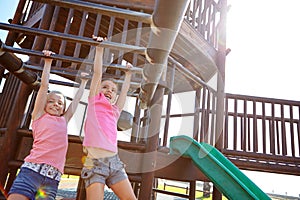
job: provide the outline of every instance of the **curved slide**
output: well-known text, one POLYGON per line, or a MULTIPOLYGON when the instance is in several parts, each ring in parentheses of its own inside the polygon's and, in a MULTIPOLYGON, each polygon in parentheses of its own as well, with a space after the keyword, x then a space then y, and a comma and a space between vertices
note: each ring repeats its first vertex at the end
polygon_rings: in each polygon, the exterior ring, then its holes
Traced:
POLYGON ((242 172, 218 150, 212 146, 206 143, 199 143, 195 140, 187 136, 174 136, 176 137, 171 137, 170 142, 171 154, 179 153, 183 155, 191 158, 196 166, 202 171, 202 173, 208 177, 218 189, 220 191, 230 200, 248 200, 252 199, 261 200, 272 200, 265 193, 242 172))

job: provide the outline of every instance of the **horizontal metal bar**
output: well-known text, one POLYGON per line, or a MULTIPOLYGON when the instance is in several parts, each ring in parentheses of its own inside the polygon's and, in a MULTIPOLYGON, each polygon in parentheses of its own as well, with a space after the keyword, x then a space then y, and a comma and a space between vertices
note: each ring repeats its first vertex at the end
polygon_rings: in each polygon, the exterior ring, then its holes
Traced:
MULTIPOLYGON (((134 88, 136 88, 140 87, 140 83, 134 82, 130 82, 130 86, 134 88)), ((124 83, 124 80, 113 80, 117 83, 122 84, 124 83)))
MULTIPOLYGON (((83 72, 88 73, 88 72, 77 70, 72 70, 68 69, 67 71, 63 68, 59 68, 53 69, 53 66, 50 71, 51 73, 59 75, 65 75, 73 77, 77 77, 80 78, 81 76, 80 77, 80 72, 83 72)), ((23 66, 27 69, 33 70, 36 71, 41 71, 44 69, 42 68, 41 67, 32 65, 24 64, 23 66)), ((92 78, 91 74, 87 75, 89 76, 85 76, 85 78, 90 79, 92 78)))
MULTIPOLYGON (((110 63, 112 64, 103 64, 104 67, 112 68, 122 70, 120 71, 125 71, 129 70, 125 67, 127 66, 116 64, 110 63)), ((130 70, 134 73, 139 73, 141 74, 143 70, 142 68, 134 67, 133 66, 130 70)))
MULTIPOLYGON (((37 56, 45 58, 50 58, 42 53, 43 52, 26 49, 23 48, 23 49, 7 46, 3 44, 1 47, 2 50, 5 51, 13 53, 23 54, 26 55, 37 56)), ((77 58, 66 56, 61 55, 57 54, 52 54, 51 57, 53 59, 65 61, 69 61, 71 62, 88 64, 93 65, 93 61, 90 61, 85 59, 77 58)), ((125 71, 129 70, 125 66, 117 64, 112 64, 114 63, 110 64, 103 64, 104 67, 113 68, 117 69, 121 71, 125 71)), ((130 69, 133 73, 142 73, 143 68, 134 67, 130 69)), ((40 69, 36 66, 29 65, 25 65, 25 67, 36 70, 38 70, 40 69)), ((63 71, 58 70, 60 71, 54 72, 53 70, 53 73, 63 73, 63 71)), ((64 72, 73 74, 74 72, 68 72, 64 71, 64 72)), ((77 69, 76 71, 77 74, 77 69)))
POLYGON ((207 87, 211 92, 216 93, 216 90, 211 87, 204 81, 197 76, 195 75, 186 68, 180 63, 170 56, 168 58, 171 63, 175 64, 176 69, 179 71, 185 76, 191 80, 192 80, 200 86, 203 87, 207 87))
MULTIPOLYGON (((79 84, 74 82, 74 83, 62 81, 52 79, 48 81, 52 84, 67 86, 74 87, 79 87, 79 84)), ((130 85, 133 89, 139 88, 140 87, 140 83, 136 82, 131 82, 130 85)), ((63 75, 67 73, 64 72, 61 72, 58 70, 51 70, 51 74, 52 73, 59 75, 63 75)), ((25 68, 41 71, 42 71, 42 68, 38 69, 37 68, 37 67, 32 66, 26 65, 25 68), (33 69, 32 67, 33 67, 35 68, 33 69)), ((124 82, 124 80, 115 80, 115 82, 119 84, 123 84, 124 82)), ((73 73, 68 73, 68 75, 76 77, 78 75, 73 73)), ((86 89, 89 89, 89 85, 88 85, 86 89)), ((90 79, 91 77, 92 76, 87 77, 90 79)), ((133 94, 130 94, 130 96, 133 96, 133 94)))
POLYGON ((77 10, 86 11, 94 13, 98 13, 103 15, 112 16, 116 17, 144 23, 151 24, 152 20, 152 15, 146 13, 138 12, 130 10, 113 7, 84 1, 72 0, 50 0, 52 1, 46 0, 34 0, 34 1, 62 7, 68 8, 72 8, 77 10))
POLYGON ((49 82, 49 83, 62 86, 75 87, 79 87, 80 84, 74 82, 74 83, 62 81, 50 79, 49 82))
POLYGON ((145 55, 146 49, 146 47, 142 47, 131 45, 119 43, 108 41, 104 41, 98 44, 99 45, 105 48, 109 48, 119 50, 123 50, 125 54, 127 52, 137 53, 141 55, 145 55))
MULTIPOLYGON (((75 70, 71 69, 59 68, 52 67, 51 69, 51 73, 57 74, 60 75, 67 75, 75 77, 80 75, 80 72, 84 72, 86 71, 75 70)), ((108 65, 103 65, 103 67, 113 68, 117 69, 121 71, 125 71, 128 70, 125 66, 121 65, 113 64, 106 64, 108 65)), ((23 64, 23 66, 27 69, 33 70, 36 71, 41 71, 44 69, 39 66, 36 66, 27 64, 23 64)), ((130 69, 130 70, 135 73, 141 73, 143 69, 134 67, 130 69)), ((86 78, 90 79, 93 76, 89 75, 86 78)), ((85 72, 88 73, 90 72, 85 72)))
POLYGON ((27 34, 37 36, 46 36, 52 38, 60 39, 72 42, 78 42, 89 45, 93 45, 94 46, 99 45, 99 42, 96 41, 91 38, 82 37, 80 36, 67 34, 59 32, 52 31, 41 29, 36 28, 32 27, 28 27, 20 25, 14 24, 9 24, 0 22, 0 29, 19 32, 25 34, 27 34))
MULTIPOLYGON (((66 75, 72 77, 78 77, 80 80, 80 72, 79 74, 77 70, 72 70, 68 69, 68 71, 67 71, 63 69, 53 69, 53 66, 51 69, 51 73, 56 74, 62 76, 66 75)), ((52 78, 49 82, 53 84, 60 85, 68 86, 73 87, 79 87, 79 84, 75 83, 65 82, 66 81, 52 80, 52 78)), ((29 69, 35 71, 39 71, 40 73, 43 69, 43 68, 39 66, 36 66, 25 64, 23 65, 25 69, 29 69)), ((140 83, 136 82, 131 82, 130 85, 133 89, 139 88, 140 87, 140 83)), ((115 82, 119 84, 123 84, 124 82, 124 80, 115 80, 115 82)), ((85 78, 91 79, 93 77, 90 75, 85 78)), ((130 96, 134 96, 134 94, 130 94, 130 96)))
POLYGON ((95 46, 100 45, 105 48, 109 48, 118 50, 122 50, 126 52, 130 52, 137 53, 143 55, 145 55, 146 48, 137 46, 119 43, 108 41, 97 42, 90 38, 74 35, 58 32, 40 29, 31 27, 31 28, 20 25, 14 24, 8 24, 0 22, 0 29, 11 31, 14 31, 31 35, 38 36, 42 36, 49 37, 55 39, 59 39, 68 41, 76 43, 77 42, 84 44, 89 45, 95 46))
MULTIPOLYGON (((31 50, 27 49, 15 48, 10 46, 4 45, 2 45, 1 48, 3 51, 7 51, 8 52, 21 54, 31 56, 37 56, 45 58, 49 58, 50 57, 46 56, 40 51, 31 50)), ((82 64, 81 63, 93 65, 93 61, 90 61, 86 59, 76 58, 73 57, 56 54, 52 54, 50 58, 57 60, 73 62, 82 64)))

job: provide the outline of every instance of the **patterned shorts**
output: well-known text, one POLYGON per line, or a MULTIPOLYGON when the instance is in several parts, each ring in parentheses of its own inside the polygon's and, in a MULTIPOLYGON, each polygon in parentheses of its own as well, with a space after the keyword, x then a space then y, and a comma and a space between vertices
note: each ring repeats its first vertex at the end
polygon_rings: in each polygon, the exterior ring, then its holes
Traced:
POLYGON ((126 174, 123 162, 120 159, 118 155, 113 156, 105 158, 96 159, 86 158, 86 160, 83 168, 81 173, 81 177, 85 182, 85 187, 87 187, 92 184, 95 183, 100 183, 105 184, 109 187, 123 180, 128 178, 127 174, 126 174))

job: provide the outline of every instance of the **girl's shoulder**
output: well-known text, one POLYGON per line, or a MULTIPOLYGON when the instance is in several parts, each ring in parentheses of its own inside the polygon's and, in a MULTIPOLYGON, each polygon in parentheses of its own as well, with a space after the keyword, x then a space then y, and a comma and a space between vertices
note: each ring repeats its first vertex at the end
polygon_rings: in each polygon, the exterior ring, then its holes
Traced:
POLYGON ((40 121, 44 121, 56 119, 56 120, 58 119, 65 120, 65 119, 64 115, 59 116, 51 115, 50 114, 45 112, 44 114, 43 114, 38 118, 34 120, 33 121, 33 122, 40 121))
POLYGON ((40 115, 40 116, 35 119, 31 120, 34 121, 32 122, 39 121, 44 118, 47 114, 50 115, 48 113, 44 112, 44 113, 40 115))
POLYGON ((90 101, 97 100, 101 98, 103 95, 104 97, 103 93, 99 92, 101 93, 99 93, 94 96, 89 96, 88 99, 90 101))

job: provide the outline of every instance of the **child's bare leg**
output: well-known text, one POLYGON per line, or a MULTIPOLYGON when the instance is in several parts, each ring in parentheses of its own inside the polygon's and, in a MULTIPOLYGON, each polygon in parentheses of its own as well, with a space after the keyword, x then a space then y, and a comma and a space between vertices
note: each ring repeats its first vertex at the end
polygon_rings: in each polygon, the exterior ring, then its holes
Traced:
POLYGON ((25 196, 20 194, 11 194, 10 196, 9 194, 8 200, 27 200, 29 199, 25 196))
POLYGON ((131 185, 128 179, 126 179, 124 180, 119 182, 115 184, 110 186, 111 188, 114 192, 119 198, 121 200, 134 200, 138 199, 136 198, 131 185))
POLYGON ((99 183, 94 183, 92 184, 86 188, 86 198, 87 196, 86 200, 103 200, 104 196, 104 186, 106 185, 99 183))

